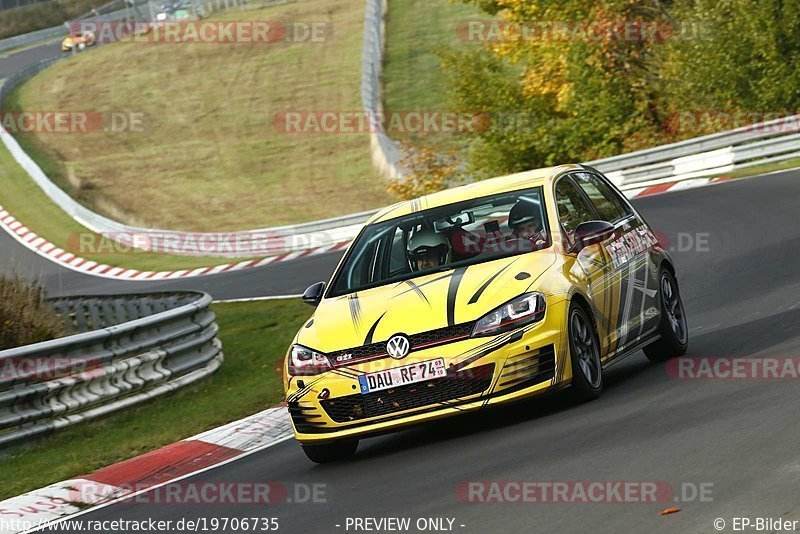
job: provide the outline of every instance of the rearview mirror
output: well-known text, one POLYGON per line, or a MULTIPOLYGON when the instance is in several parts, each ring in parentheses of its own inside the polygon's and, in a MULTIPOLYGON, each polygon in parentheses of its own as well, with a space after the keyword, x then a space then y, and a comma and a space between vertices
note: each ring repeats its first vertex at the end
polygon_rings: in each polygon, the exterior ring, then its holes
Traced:
POLYGON ((312 285, 307 288, 302 296, 302 300, 306 303, 312 306, 318 306, 322 299, 323 294, 326 286, 326 283, 323 281, 312 285))
POLYGON ((475 222, 475 217, 473 212, 469 211, 465 211, 449 217, 434 221, 434 228, 436 232, 440 233, 455 227, 459 228, 465 225, 471 224, 475 222))
POLYGON ((605 221, 596 220, 582 223, 575 229, 575 239, 578 251, 591 245, 599 243, 608 239, 614 232, 614 226, 605 221))

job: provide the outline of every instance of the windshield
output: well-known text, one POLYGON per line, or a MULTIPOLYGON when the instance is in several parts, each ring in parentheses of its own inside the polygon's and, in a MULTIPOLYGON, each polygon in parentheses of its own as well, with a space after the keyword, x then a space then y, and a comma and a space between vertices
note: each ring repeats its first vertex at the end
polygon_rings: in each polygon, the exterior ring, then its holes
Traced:
POLYGON ((543 249, 550 246, 551 241, 541 187, 537 187, 480 198, 414 213, 365 227, 351 248, 334 278, 328 296, 336 296, 453 268, 543 249))

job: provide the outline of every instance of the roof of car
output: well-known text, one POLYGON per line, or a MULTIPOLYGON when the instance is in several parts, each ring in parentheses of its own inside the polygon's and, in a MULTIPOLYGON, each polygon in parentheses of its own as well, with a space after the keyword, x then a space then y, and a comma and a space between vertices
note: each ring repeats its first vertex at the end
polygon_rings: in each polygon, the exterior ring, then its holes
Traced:
POLYGON ((419 198, 401 202, 382 209, 370 218, 367 224, 381 222, 415 212, 447 205, 475 198, 542 185, 548 180, 568 170, 580 169, 580 165, 572 164, 543 168, 485 180, 427 195, 419 198))

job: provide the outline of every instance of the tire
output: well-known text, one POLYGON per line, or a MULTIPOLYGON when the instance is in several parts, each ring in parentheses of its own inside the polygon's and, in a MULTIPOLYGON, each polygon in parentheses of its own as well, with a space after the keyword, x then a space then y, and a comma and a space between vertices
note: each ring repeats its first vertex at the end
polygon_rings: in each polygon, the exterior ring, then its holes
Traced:
POLYGON ((570 358, 572 369, 572 381, 571 388, 573 397, 582 402, 598 398, 602 392, 603 384, 603 372, 600 360, 600 348, 599 339, 590 316, 583 306, 573 303, 570 308, 568 319, 568 334, 570 358))
POLYGON ((680 356, 686 353, 688 344, 688 327, 685 312, 680 295, 677 282, 673 274, 668 269, 662 269, 659 279, 661 318, 659 329, 661 335, 660 339, 644 348, 645 355, 652 362, 662 362, 672 358, 680 356))
POLYGON ((358 440, 343 440, 330 443, 315 445, 300 445, 307 457, 313 462, 321 464, 347 460, 353 456, 358 446, 358 440))

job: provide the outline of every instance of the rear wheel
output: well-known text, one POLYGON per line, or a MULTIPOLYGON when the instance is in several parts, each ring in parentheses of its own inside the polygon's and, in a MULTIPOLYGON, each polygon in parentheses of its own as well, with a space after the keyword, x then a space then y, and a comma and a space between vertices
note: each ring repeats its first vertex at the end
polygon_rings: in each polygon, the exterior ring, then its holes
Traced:
POLYGON ((669 270, 663 269, 660 275, 661 313, 661 320, 659 330, 661 335, 660 339, 644 348, 645 355, 652 361, 659 362, 685 354, 688 346, 688 326, 676 279, 669 270))
POLYGON ((603 374, 600 359, 600 351, 598 337, 588 313, 581 305, 572 304, 569 315, 568 328, 569 345, 572 368, 572 390, 575 397, 582 401, 592 400, 600 396, 603 385, 603 374))
POLYGON ((342 440, 325 444, 313 445, 302 444, 301 447, 308 458, 315 463, 327 463, 346 460, 353 456, 358 446, 358 440, 342 440))

